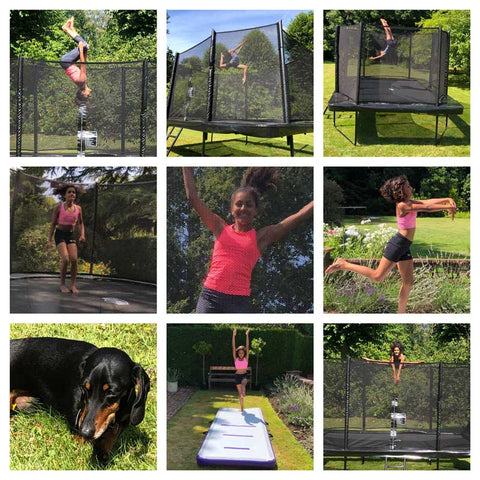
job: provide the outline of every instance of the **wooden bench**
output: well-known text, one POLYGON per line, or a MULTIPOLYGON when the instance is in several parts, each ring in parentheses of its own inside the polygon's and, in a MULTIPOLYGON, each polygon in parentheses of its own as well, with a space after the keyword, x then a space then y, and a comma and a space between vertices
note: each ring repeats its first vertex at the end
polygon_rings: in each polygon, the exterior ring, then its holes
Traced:
MULTIPOLYGON (((212 383, 231 383, 235 384, 235 376, 236 368, 233 366, 211 366, 209 370, 208 377, 208 388, 211 389, 212 383)), ((251 383, 251 379, 252 371, 251 367, 247 367, 247 384, 251 383)))

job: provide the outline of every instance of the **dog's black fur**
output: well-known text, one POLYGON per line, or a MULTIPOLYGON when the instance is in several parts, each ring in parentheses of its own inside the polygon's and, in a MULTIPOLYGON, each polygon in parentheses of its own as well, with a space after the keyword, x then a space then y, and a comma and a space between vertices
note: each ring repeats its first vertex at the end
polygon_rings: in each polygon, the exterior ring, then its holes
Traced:
POLYGON ((114 348, 99 348, 87 342, 56 338, 43 337, 11 340, 10 349, 10 409, 19 409, 28 405, 32 396, 44 404, 52 407, 65 416, 72 432, 93 443, 93 454, 103 466, 107 464, 114 444, 122 432, 129 424, 136 425, 144 419, 146 398, 150 388, 150 380, 144 369, 121 350, 114 348))

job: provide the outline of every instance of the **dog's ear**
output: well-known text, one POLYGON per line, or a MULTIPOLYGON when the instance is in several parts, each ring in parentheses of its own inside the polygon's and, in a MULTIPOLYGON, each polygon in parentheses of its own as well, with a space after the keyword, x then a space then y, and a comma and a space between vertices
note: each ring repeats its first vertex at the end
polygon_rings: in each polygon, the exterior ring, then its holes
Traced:
POLYGON ((80 379, 82 379, 84 375, 85 367, 87 360, 90 357, 87 354, 83 356, 82 360, 79 364, 78 368, 79 370, 80 379))
POLYGON ((136 387, 136 397, 131 410, 130 421, 132 425, 136 425, 140 423, 143 419, 145 414, 145 406, 147 395, 150 389, 150 381, 149 377, 141 365, 135 364, 133 368, 133 381, 136 387))

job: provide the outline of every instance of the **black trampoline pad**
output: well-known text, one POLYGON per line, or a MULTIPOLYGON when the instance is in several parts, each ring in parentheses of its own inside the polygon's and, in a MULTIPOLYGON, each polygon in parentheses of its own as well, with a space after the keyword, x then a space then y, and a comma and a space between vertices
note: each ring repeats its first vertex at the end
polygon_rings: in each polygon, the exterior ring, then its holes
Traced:
MULTIPOLYGON (((152 284, 140 283, 109 278, 93 277, 78 277, 77 281, 78 295, 61 293, 59 289, 60 282, 59 277, 49 276, 42 277, 35 276, 12 276, 10 282, 10 313, 156 313, 156 286, 152 284)), ((67 287, 70 279, 67 279, 67 287)))

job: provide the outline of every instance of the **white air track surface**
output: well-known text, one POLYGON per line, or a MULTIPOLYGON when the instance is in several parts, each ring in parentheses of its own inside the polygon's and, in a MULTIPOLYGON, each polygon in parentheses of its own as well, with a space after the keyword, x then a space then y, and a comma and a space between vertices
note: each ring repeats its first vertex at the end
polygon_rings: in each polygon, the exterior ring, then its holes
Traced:
POLYGON ((242 466, 264 468, 275 468, 276 461, 261 408, 253 408, 245 409, 242 413, 239 409, 221 408, 217 412, 203 443, 197 455, 197 465, 242 466))

